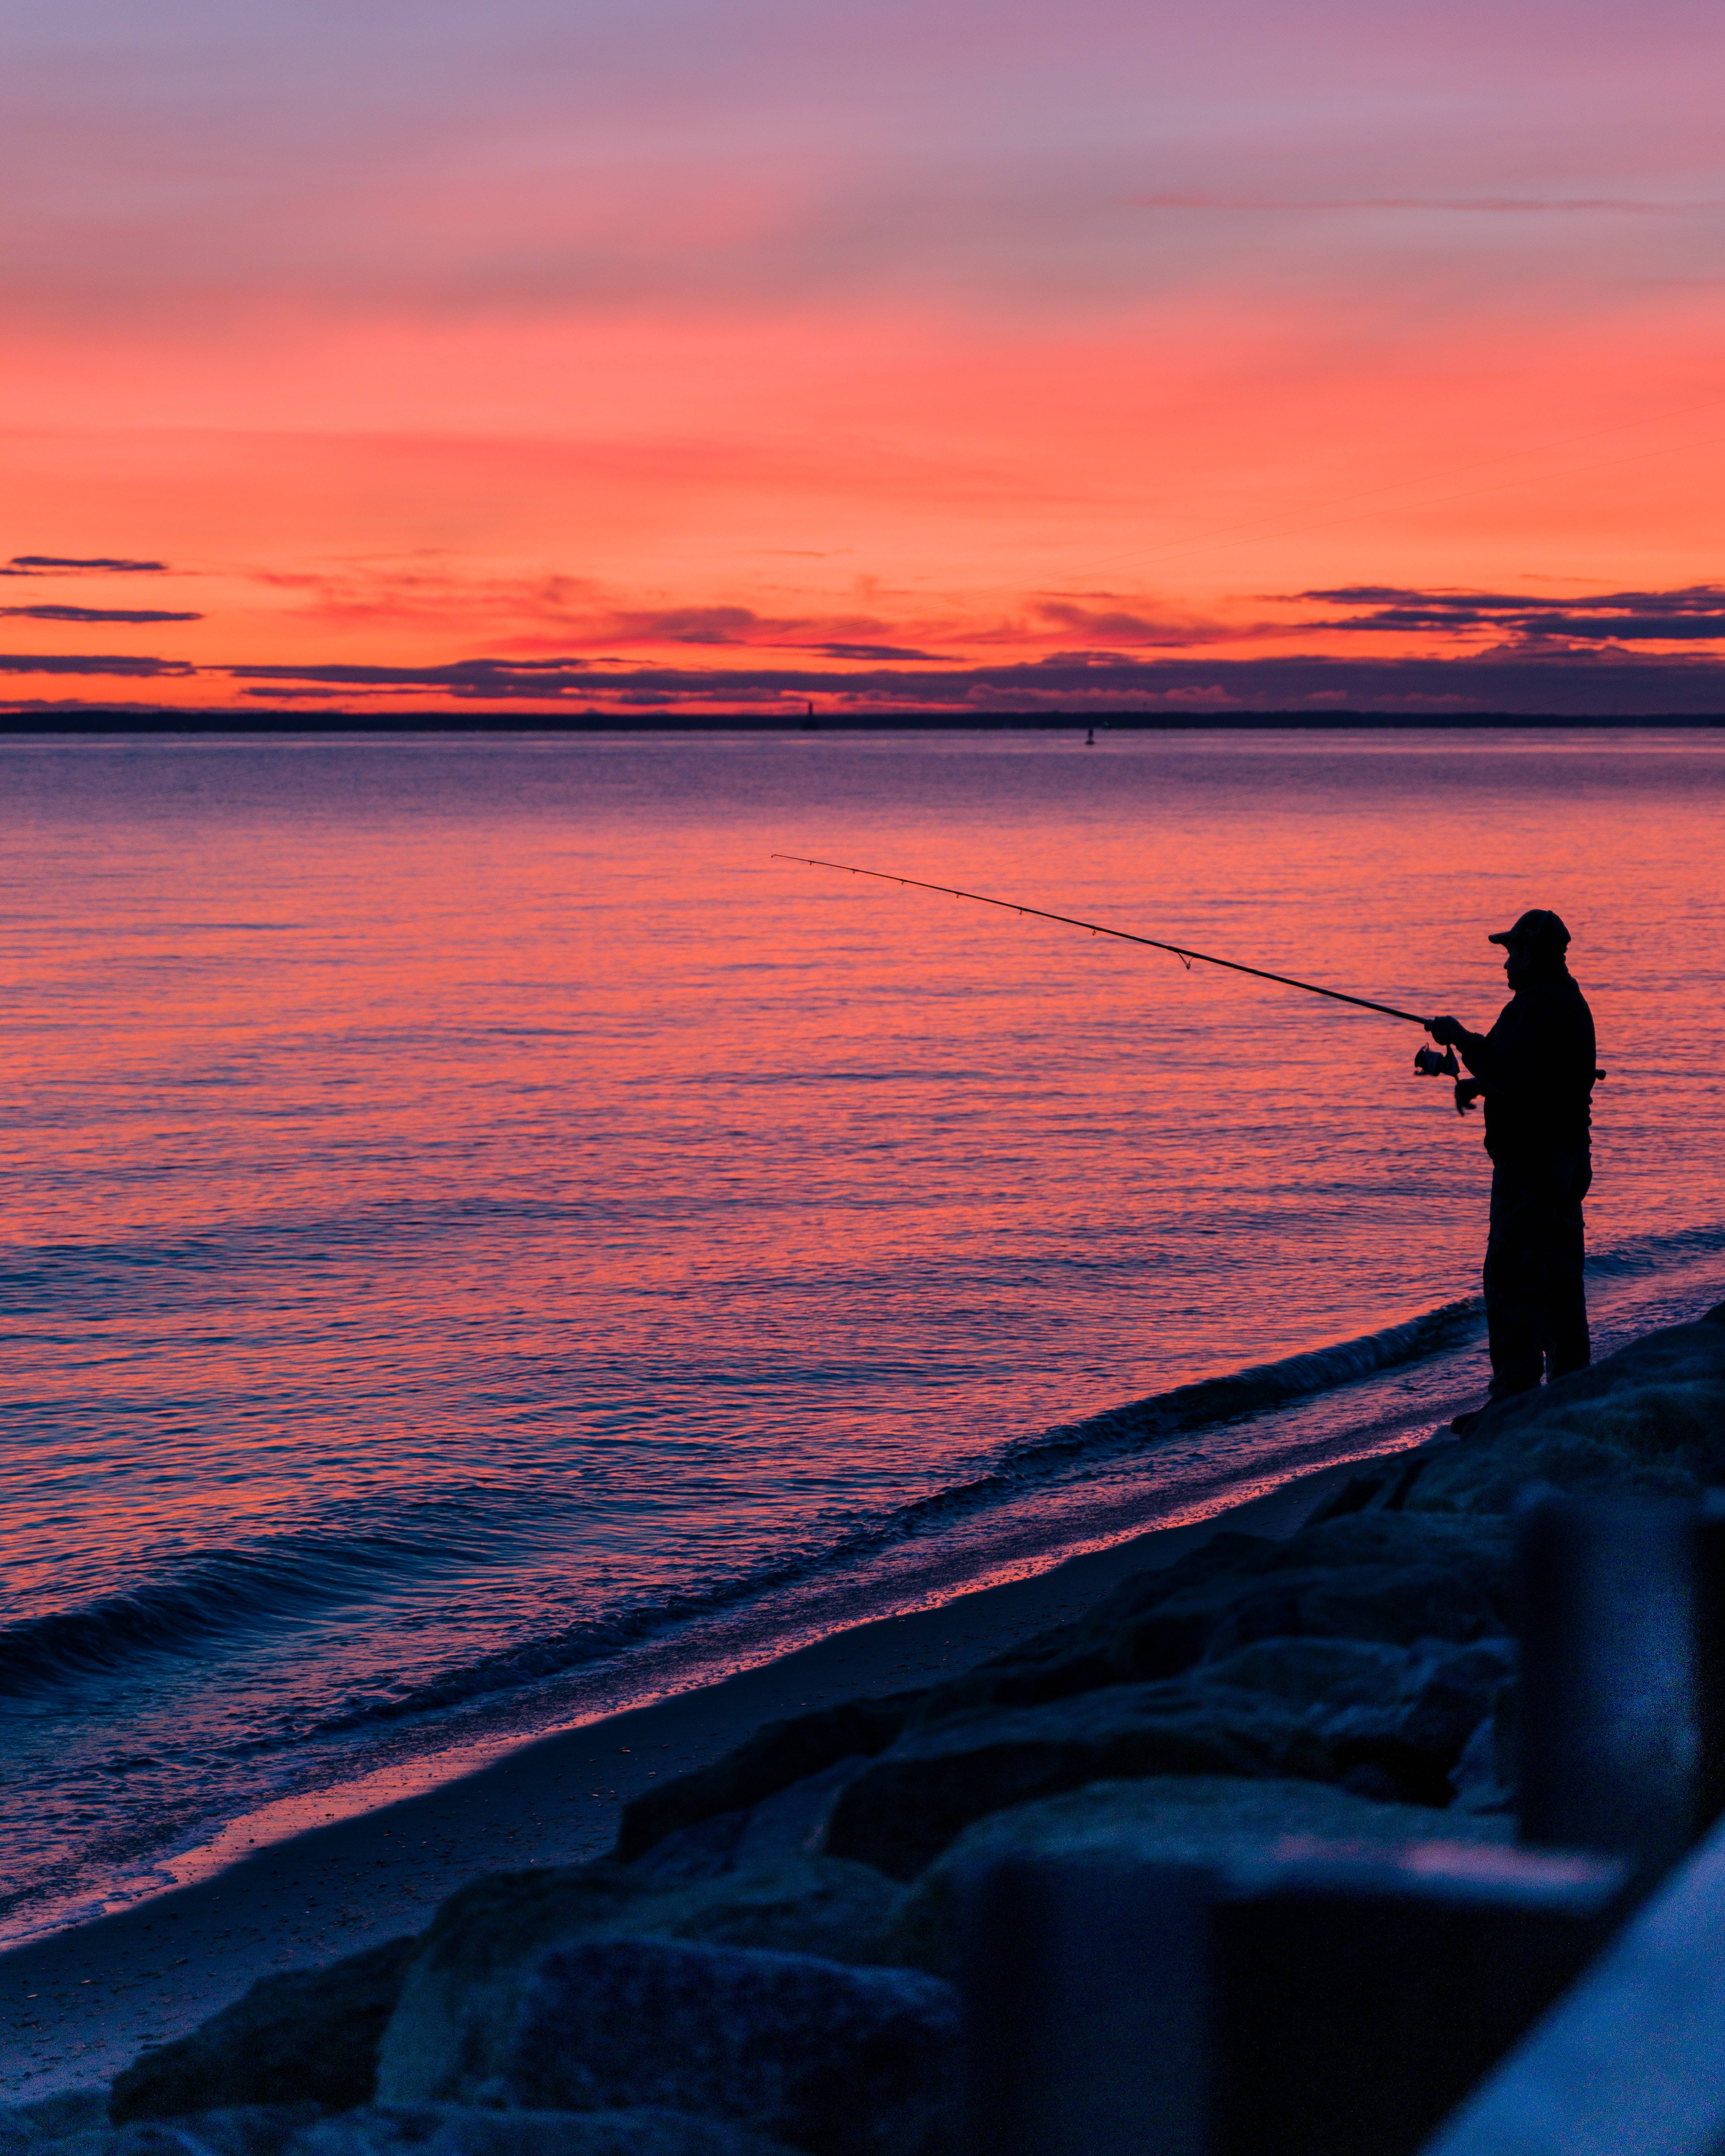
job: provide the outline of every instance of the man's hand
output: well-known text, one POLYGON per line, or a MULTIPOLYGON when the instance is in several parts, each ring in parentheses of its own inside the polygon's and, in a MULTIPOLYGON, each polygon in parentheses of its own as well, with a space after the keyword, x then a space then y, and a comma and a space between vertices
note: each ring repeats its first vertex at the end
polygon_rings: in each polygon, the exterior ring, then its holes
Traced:
POLYGON ((1468 1030, 1454 1015, 1437 1016, 1427 1022, 1426 1029, 1440 1045, 1446 1046, 1458 1045, 1468 1030))

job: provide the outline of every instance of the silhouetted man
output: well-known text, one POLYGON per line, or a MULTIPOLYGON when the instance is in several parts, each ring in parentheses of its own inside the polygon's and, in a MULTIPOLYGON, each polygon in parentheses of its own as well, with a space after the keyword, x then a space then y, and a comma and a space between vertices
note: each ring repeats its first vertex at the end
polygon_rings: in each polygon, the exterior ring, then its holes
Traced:
MULTIPOLYGON (((1495 1401, 1538 1386, 1589 1365, 1590 1351, 1583 1276, 1583 1200, 1590 1183, 1590 1092, 1596 1076, 1594 1029, 1590 1011, 1566 964, 1569 932, 1555 912, 1535 909, 1489 940, 1504 947, 1511 999, 1486 1036, 1472 1034, 1451 1015, 1433 1019, 1428 1029, 1440 1044, 1455 1045, 1473 1077, 1457 1085, 1458 1109, 1484 1096, 1485 1144, 1493 1165, 1484 1289, 1492 1373, 1487 1399, 1495 1401)), ((1452 1426, 1470 1428, 1478 1416, 1464 1415, 1452 1426)))

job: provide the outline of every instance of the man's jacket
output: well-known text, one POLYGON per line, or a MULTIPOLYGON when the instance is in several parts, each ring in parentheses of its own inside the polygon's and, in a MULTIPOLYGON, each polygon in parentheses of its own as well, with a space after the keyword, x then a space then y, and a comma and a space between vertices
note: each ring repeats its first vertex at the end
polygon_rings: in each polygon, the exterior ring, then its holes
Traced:
POLYGON ((1595 1077, 1595 1034, 1591 1013, 1574 979, 1566 970, 1518 988, 1487 1035, 1464 1033, 1456 1044, 1470 1071, 1482 1083, 1486 1118, 1485 1145, 1494 1161, 1520 1161, 1589 1147, 1590 1093, 1595 1077))

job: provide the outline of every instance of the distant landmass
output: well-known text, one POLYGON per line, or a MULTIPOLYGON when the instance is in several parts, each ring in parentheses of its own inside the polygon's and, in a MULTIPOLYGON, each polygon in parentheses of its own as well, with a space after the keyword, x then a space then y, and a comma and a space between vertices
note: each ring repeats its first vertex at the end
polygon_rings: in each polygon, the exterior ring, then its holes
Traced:
POLYGON ((76 711, 0 713, 0 736, 145 734, 508 732, 612 733, 777 732, 995 731, 1009 730, 1120 732, 1554 729, 1701 729, 1725 726, 1725 712, 1606 715, 1355 711, 1122 711, 1097 712, 824 711, 814 716, 784 712, 501 712, 466 710, 398 713, 247 708, 196 711, 81 708, 76 711))

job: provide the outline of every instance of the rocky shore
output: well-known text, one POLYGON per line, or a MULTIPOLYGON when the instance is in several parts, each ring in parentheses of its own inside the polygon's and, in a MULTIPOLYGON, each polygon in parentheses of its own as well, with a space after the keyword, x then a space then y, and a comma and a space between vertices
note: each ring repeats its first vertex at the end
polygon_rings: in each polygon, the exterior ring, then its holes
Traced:
POLYGON ((766 1726, 727 1756, 635 1796, 608 1856, 476 1877, 446 1899, 427 1928, 327 1965, 270 1976, 189 2035, 145 2052, 108 2087, 0 2112, 1 2156, 382 2156, 420 2147, 446 2156, 938 2156, 952 2146, 959 1921, 967 1881, 1003 1854, 1075 1852, 1215 1862, 1292 1833, 1360 1847, 1514 1839, 1512 1512, 1531 1489, 1686 1501, 1725 1479, 1725 1306, 1695 1322, 1649 1336, 1579 1376, 1493 1409, 1465 1440, 1443 1436, 1348 1480, 1289 1538, 1224 1529, 1163 1567, 1132 1574, 1076 1619, 931 1686, 828 1706, 766 1726))

